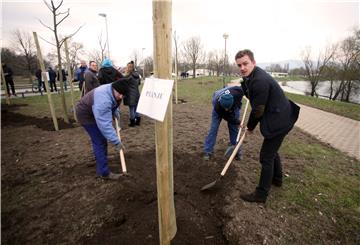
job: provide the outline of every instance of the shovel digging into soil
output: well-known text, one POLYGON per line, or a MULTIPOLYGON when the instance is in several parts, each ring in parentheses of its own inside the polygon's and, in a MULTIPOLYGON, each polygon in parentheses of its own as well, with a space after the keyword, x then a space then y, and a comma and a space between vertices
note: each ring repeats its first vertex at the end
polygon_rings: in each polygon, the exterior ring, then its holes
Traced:
MULTIPOLYGON (((123 174, 127 174, 127 172, 125 160, 123 149, 121 149, 119 153, 120 153, 120 157, 121 165, 123 173, 123 174)), ((119 122, 117 118, 115 118, 116 129, 119 140, 121 141, 120 131, 119 122)))
MULTIPOLYGON (((240 126, 236 141, 237 144, 239 141, 242 129, 242 126, 245 120, 246 115, 248 106, 249 104, 249 100, 244 97, 247 100, 243 114, 243 115, 240 126)), ((235 146, 231 145, 233 146, 229 146, 226 150, 224 154, 225 157, 228 157, 233 153, 235 146)))
POLYGON ((227 162, 220 175, 216 180, 202 187, 201 190, 202 191, 208 190, 212 188, 218 183, 219 183, 223 176, 226 174, 227 170, 232 162, 239 149, 243 142, 245 138, 246 132, 247 131, 245 131, 239 142, 237 144, 235 148, 231 154, 231 155, 227 162))

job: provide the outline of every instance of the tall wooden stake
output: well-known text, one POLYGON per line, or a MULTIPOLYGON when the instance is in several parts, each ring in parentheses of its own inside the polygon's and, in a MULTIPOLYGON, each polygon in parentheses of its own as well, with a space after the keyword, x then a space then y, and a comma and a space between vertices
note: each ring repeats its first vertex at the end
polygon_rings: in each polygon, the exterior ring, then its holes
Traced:
POLYGON ((10 105, 10 97, 8 93, 7 94, 6 83, 5 76, 2 68, 2 64, 1 66, 1 75, 3 83, 4 90, 6 103, 8 105, 10 105))
MULTIPOLYGON (((173 144, 172 140, 173 136, 172 125, 172 96, 170 96, 170 102, 163 122, 155 122, 156 159, 157 174, 158 206, 159 234, 161 245, 169 245, 171 240, 175 235, 177 230, 175 212, 173 190, 173 144)), ((172 48, 171 50, 172 22, 172 4, 171 0, 153 0, 153 12, 154 60, 154 73, 155 77, 163 79, 171 79, 172 62, 171 58, 172 48)))
MULTIPOLYGON (((54 126, 55 130, 58 131, 59 129, 55 111, 49 86, 47 76, 44 76, 46 90, 47 92, 48 100, 50 108, 50 110, 54 126)), ((37 50, 37 55, 38 61, 43 75, 46 71, 45 66, 43 60, 41 51, 38 39, 37 34, 36 32, 33 32, 33 34, 37 50)))
POLYGON ((177 45, 176 34, 176 30, 174 33, 175 38, 174 36, 175 46, 176 46, 175 49, 175 78, 174 82, 175 90, 175 104, 178 104, 178 94, 177 87, 178 75, 177 60, 178 62, 177 51, 177 45))
POLYGON ((64 42, 64 46, 65 50, 67 65, 67 69, 69 80, 68 78, 70 85, 71 96, 71 100, 74 116, 74 118, 76 122, 78 121, 77 119, 75 105, 74 98, 74 94, 73 81, 73 75, 71 71, 69 55, 68 47, 67 42, 67 38, 64 42))

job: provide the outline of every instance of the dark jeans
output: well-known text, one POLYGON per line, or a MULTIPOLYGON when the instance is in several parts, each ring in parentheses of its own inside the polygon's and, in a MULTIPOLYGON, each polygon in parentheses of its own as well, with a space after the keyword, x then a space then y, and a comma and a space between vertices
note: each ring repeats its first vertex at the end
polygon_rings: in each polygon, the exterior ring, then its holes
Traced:
POLYGON ((6 85, 7 93, 10 97, 10 91, 9 86, 10 86, 12 94, 15 95, 16 95, 15 90, 14 84, 13 80, 10 80, 6 81, 6 85))
POLYGON ((89 124, 87 125, 82 125, 90 136, 92 143, 93 151, 95 156, 96 162, 96 171, 97 175, 102 176, 108 176, 110 172, 108 167, 107 152, 107 140, 102 134, 96 124, 89 124))
MULTIPOLYGON (((222 119, 217 112, 213 109, 212 111, 212 115, 210 128, 204 144, 204 153, 207 154, 212 154, 216 141, 218 130, 219 127, 222 119)), ((227 122, 230 140, 231 145, 236 145, 236 140, 238 132, 238 128, 239 126, 235 124, 227 122)), ((235 118, 239 119, 240 115, 240 110, 236 108, 235 113, 235 118)))
POLYGON ((261 149, 260 153, 261 173, 260 177, 259 184, 256 189, 256 192, 262 196, 267 196, 271 186, 273 180, 282 182, 282 166, 280 157, 278 151, 283 141, 286 134, 282 134, 271 139, 264 139, 261 149))
POLYGON ((50 81, 50 89, 52 93, 54 90, 54 88, 56 92, 57 90, 56 82, 54 81, 50 81))
POLYGON ((134 120, 135 118, 139 117, 139 114, 136 112, 137 108, 137 104, 133 106, 129 106, 129 108, 130 120, 134 120))

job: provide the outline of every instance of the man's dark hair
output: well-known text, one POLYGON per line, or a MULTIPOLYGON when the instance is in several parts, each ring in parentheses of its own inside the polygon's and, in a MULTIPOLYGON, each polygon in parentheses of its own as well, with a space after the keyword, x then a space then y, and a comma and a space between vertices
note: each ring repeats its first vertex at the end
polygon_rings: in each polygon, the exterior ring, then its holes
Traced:
POLYGON ((250 60, 254 62, 255 60, 254 61, 254 56, 253 52, 248 49, 243 49, 245 50, 241 50, 236 54, 235 59, 235 60, 241 58, 246 55, 250 58, 250 60))
POLYGON ((90 61, 89 62, 89 66, 91 66, 91 63, 96 63, 96 62, 92 60, 90 61))

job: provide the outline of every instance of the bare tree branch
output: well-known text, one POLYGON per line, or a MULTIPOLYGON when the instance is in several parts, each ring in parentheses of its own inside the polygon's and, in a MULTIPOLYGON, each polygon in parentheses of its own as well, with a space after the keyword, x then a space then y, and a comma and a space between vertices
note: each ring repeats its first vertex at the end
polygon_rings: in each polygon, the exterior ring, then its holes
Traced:
POLYGON ((47 28, 53 32, 54 30, 50 27, 46 25, 39 19, 38 19, 41 24, 45 27, 47 28))

